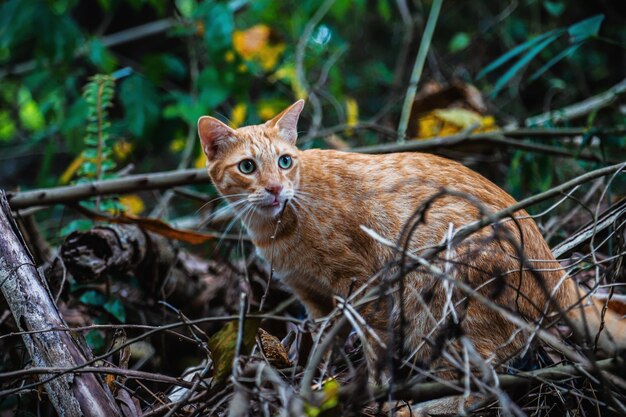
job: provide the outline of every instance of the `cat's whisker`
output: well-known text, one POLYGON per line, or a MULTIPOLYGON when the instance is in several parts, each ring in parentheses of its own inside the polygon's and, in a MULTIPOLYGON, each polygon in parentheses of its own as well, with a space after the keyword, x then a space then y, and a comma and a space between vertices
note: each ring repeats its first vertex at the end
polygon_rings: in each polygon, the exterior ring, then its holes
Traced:
POLYGON ((234 225, 244 216, 249 212, 255 208, 251 204, 247 206, 241 211, 236 213, 236 216, 229 223, 221 235, 220 239, 217 244, 215 250, 218 250, 222 243, 224 239, 228 234, 234 225))
POLYGON ((229 212, 236 212, 236 208, 246 203, 247 203, 246 198, 238 201, 231 203, 219 208, 208 216, 200 223, 199 227, 204 227, 216 219, 225 214, 229 212))
MULTIPOLYGON (((299 207, 310 217, 318 231, 320 236, 324 239, 325 244, 328 245, 325 234, 317 218, 313 212, 308 208, 306 206, 302 201, 298 201, 299 197, 295 196, 288 202, 292 202, 299 207)), ((297 212, 295 209, 296 213, 297 216, 297 212)))
POLYGON ((197 214, 203 209, 212 203, 216 201, 227 199, 227 198, 238 197, 246 196, 248 194, 244 193, 237 193, 239 194, 221 195, 216 197, 205 203, 193 213, 197 214))

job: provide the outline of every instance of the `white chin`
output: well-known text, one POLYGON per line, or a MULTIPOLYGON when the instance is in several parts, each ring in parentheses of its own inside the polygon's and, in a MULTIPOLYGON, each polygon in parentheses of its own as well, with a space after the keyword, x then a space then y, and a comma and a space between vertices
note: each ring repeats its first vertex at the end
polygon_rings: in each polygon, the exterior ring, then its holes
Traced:
POLYGON ((265 217, 271 218, 275 218, 279 216, 282 211, 284 203, 279 204, 281 205, 275 206, 269 206, 261 207, 258 209, 258 213, 265 217))

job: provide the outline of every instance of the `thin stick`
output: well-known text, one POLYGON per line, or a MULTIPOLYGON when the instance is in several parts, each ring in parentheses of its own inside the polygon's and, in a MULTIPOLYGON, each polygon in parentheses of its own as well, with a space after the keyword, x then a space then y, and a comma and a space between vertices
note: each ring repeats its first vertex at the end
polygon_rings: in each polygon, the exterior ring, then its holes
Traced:
POLYGON ((417 85, 420 79, 428 52, 443 0, 434 0, 432 5, 427 23, 425 28, 416 60, 414 66, 410 82, 404 102, 400 121, 398 129, 398 142, 401 143, 405 140, 410 115, 417 90, 417 85))
MULTIPOLYGON (((449 383, 433 382, 428 382, 419 384, 411 383, 389 387, 384 386, 375 391, 374 399, 384 400, 388 397, 390 388, 394 399, 420 402, 432 400, 454 395, 461 395, 464 389, 462 385, 454 386, 449 383)), ((575 376, 586 376, 581 366, 577 364, 548 367, 530 372, 519 373, 514 375, 502 374, 498 375, 499 387, 507 392, 515 388, 545 383, 545 380, 557 380, 561 378, 571 378, 575 376)), ((624 366, 623 359, 606 359, 597 362, 597 368, 604 372, 614 371, 624 366)), ((354 395, 353 391, 342 389, 339 395, 354 395)), ((471 386, 475 388, 475 382, 472 382, 471 386)))

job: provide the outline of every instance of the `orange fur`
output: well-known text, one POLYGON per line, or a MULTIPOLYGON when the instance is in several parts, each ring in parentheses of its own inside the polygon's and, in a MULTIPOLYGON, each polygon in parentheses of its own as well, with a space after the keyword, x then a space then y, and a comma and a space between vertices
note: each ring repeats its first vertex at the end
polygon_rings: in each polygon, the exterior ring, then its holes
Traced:
MULTIPOLYGON (((421 222, 410 239, 409 248, 417 254, 443 241, 448 233, 516 202, 508 194, 480 175, 457 163, 430 154, 412 153, 370 155, 324 150, 299 150, 295 147, 297 119, 304 103, 299 101, 265 124, 232 130, 215 119, 205 116, 199 120, 199 132, 206 154, 209 173, 219 192, 226 196, 246 227, 260 255, 273 264, 277 274, 295 293, 315 318, 326 315, 335 307, 335 296, 344 298, 397 257, 397 251, 376 241, 360 227, 365 226, 387 239, 397 242, 413 212, 444 188, 457 194, 444 194, 430 203, 421 222), (243 174, 237 166, 244 159, 251 159, 257 167, 253 173, 243 174), (281 155, 290 155, 294 164, 286 170, 278 166, 281 155), (269 192, 278 185, 283 188, 278 195, 269 192)), ((535 321, 563 309, 579 331, 597 334, 601 319, 594 305, 572 308, 582 296, 571 279, 563 279, 563 272, 532 219, 523 211, 515 213, 516 221, 509 220, 483 229, 438 255, 434 263, 457 280, 461 280, 498 304, 521 314, 529 321, 535 321), (586 326, 582 318, 583 308, 587 314, 586 326)), ((422 343, 444 313, 446 290, 443 280, 421 267, 405 276, 403 294, 395 293, 393 311, 388 303, 369 303, 361 312, 373 331, 384 337, 391 319, 397 328, 399 319, 398 305, 402 301, 407 325, 403 346, 421 361, 427 361, 433 354, 433 343, 422 343)), ((482 357, 505 361, 515 356, 526 344, 527 334, 480 302, 470 301, 460 309, 464 315, 462 330, 482 357)), ((626 346, 624 325, 615 314, 606 316, 606 326, 620 347, 626 346)), ((605 330, 599 340, 602 348, 612 353, 616 346, 605 330)), ((453 300, 460 300, 461 293, 456 291, 453 300)), ((436 331, 428 337, 435 340, 436 331)))

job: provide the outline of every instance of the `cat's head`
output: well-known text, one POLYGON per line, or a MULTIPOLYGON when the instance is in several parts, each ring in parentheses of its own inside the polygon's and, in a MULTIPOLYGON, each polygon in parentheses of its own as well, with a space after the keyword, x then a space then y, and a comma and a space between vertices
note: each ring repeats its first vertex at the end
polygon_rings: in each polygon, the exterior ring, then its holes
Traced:
POLYGON ((282 211, 285 204, 294 194, 299 181, 299 168, 298 153, 295 144, 297 137, 297 121, 304 105, 304 100, 299 100, 266 123, 233 129, 213 117, 203 116, 198 120, 198 129, 203 149, 207 158, 207 166, 211 179, 220 193, 228 198, 232 205, 240 211, 248 207, 258 215, 266 217, 275 217, 282 211))

